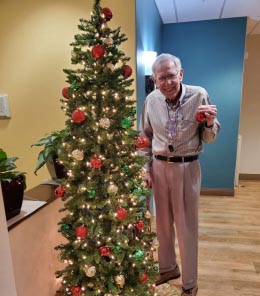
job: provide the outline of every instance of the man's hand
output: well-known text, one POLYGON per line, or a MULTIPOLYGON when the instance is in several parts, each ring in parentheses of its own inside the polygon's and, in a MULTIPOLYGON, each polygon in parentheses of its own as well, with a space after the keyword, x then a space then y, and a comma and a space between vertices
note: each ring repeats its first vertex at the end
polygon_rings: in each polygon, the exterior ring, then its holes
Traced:
POLYGON ((217 114, 217 110, 216 105, 200 105, 198 108, 198 112, 202 112, 206 117, 207 126, 212 126, 214 123, 214 119, 216 118, 217 114))
POLYGON ((152 188, 152 179, 151 172, 146 172, 145 177, 146 185, 147 183, 147 188, 152 188))

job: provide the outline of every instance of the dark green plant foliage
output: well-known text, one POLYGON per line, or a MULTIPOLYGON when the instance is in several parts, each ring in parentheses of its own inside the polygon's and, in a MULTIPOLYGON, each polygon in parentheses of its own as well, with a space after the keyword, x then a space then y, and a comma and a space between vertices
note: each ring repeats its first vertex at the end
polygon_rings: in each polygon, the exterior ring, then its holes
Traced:
POLYGON ((7 181, 9 182, 19 176, 23 176, 24 184, 24 189, 26 189, 26 181, 25 172, 18 171, 14 171, 17 167, 15 163, 15 161, 19 158, 15 157, 8 157, 6 152, 1 148, 0 149, 0 182, 3 181, 7 181))

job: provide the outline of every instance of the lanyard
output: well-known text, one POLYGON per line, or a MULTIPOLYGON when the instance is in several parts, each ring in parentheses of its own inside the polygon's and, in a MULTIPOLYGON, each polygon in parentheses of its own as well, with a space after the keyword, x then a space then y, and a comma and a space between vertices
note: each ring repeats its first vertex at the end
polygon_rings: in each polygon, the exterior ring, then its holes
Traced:
POLYGON ((183 97, 180 98, 180 103, 178 107, 177 108, 176 112, 175 112, 173 117, 171 117, 170 112, 169 104, 166 99, 166 107, 168 116, 169 124, 169 130, 168 137, 172 140, 175 135, 175 129, 179 113, 182 106, 185 102, 186 101, 186 97, 184 93, 183 97))

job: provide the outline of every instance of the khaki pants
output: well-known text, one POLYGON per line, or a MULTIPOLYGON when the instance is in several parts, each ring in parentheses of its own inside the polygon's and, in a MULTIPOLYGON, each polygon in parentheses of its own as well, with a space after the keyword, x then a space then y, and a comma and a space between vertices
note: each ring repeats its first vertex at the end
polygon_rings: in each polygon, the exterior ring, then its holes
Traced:
POLYGON ((159 243, 158 253, 159 265, 159 269, 160 273, 172 270, 176 267, 175 236, 175 228, 177 234, 181 263, 183 288, 188 289, 194 287, 197 283, 198 251, 198 205, 201 183, 201 172, 199 160, 195 160, 191 162, 179 163, 167 163, 169 162, 153 159, 152 172, 153 191, 156 208, 156 230, 159 243))

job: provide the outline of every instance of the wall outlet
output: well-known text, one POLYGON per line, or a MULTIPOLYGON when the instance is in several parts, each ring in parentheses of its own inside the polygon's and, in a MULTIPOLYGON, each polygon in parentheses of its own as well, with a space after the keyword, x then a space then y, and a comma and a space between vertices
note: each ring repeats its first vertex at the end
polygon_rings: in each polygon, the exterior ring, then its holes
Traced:
POLYGON ((11 117, 9 103, 8 95, 6 94, 0 94, 0 118, 9 118, 11 117))

